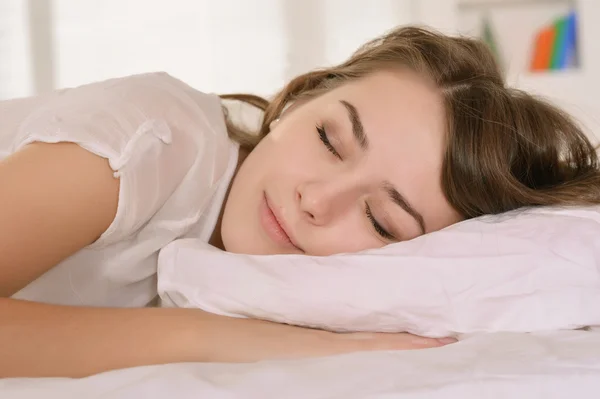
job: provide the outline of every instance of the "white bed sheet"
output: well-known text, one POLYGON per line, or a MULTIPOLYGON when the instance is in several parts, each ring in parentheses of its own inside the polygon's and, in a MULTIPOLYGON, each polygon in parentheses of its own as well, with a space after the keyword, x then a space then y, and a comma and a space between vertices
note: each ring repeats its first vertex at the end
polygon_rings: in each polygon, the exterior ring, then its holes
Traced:
POLYGON ((450 398, 471 399, 505 398, 516 399, 592 398, 600 396, 600 332, 576 331, 561 331, 535 334, 501 333, 479 335, 466 338, 457 344, 438 349, 397 352, 362 353, 324 358, 281 362, 265 362, 250 364, 178 364, 135 368, 105 373, 79 380, 59 379, 0 379, 0 399, 136 398, 155 399, 216 399, 245 398, 310 399, 314 398, 341 399, 399 398, 426 399, 450 398))

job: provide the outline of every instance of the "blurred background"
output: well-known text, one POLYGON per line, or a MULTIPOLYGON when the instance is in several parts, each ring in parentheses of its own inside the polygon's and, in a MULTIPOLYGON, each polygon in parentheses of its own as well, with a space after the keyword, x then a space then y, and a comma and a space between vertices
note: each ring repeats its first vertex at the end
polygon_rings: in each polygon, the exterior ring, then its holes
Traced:
POLYGON ((204 92, 249 92, 269 96, 292 77, 313 68, 340 62, 362 43, 400 24, 425 24, 447 33, 459 33, 483 38, 495 52, 503 67, 510 84, 545 96, 567 109, 584 125, 595 142, 600 138, 600 102, 596 98, 600 92, 600 1, 596 0, 0 0, 0 99, 19 97, 119 76, 158 70, 166 71, 204 92))

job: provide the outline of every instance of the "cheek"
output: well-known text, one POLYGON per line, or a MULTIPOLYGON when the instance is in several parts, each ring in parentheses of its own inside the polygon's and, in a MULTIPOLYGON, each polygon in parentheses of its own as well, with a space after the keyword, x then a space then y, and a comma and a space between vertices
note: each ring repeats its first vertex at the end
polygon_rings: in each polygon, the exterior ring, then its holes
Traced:
POLYGON ((286 129, 282 125, 282 129, 269 134, 264 140, 266 140, 263 147, 259 149, 260 153, 260 158, 265 160, 265 164, 276 165, 271 171, 280 174, 284 174, 288 173, 301 175, 305 172, 320 170, 327 167, 328 153, 322 148, 316 133, 306 128, 286 129), (269 137, 272 133, 273 137, 269 137))
POLYGON ((309 141, 317 136, 315 131, 314 136, 312 136, 313 130, 312 130, 305 126, 297 124, 290 123, 288 124, 283 124, 265 137, 269 146, 279 148, 293 148, 299 146, 305 146, 311 142, 309 141))
POLYGON ((357 211, 351 215, 343 215, 334 225, 324 228, 319 231, 313 231, 313 235, 315 244, 315 253, 312 255, 324 256, 343 253, 352 253, 381 247, 385 245, 372 234, 367 221, 363 220, 364 216, 361 211, 357 211))

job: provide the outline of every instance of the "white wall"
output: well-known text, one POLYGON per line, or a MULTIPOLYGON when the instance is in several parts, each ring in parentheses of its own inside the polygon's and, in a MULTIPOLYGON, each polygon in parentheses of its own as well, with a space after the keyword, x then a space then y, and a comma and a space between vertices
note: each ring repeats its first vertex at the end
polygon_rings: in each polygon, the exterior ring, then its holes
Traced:
POLYGON ((54 4, 56 67, 56 86, 63 87, 116 76, 155 70, 165 70, 204 91, 228 92, 238 91, 268 94, 276 90, 289 78, 312 68, 342 60, 361 43, 396 25, 411 22, 409 0, 381 0, 374 2, 367 0, 256 0, 250 1, 234 0, 106 0, 55 0, 54 4))
POLYGON ((261 91, 268 87, 278 86, 283 82, 282 63, 286 37, 282 35, 281 2, 277 0, 242 1, 178 0, 107 0, 100 1, 84 0, 55 0, 54 17, 55 21, 56 83, 58 87, 72 86, 95 80, 149 71, 164 70, 206 91, 261 91))
POLYGON ((112 77, 157 70, 165 70, 205 91, 227 92, 238 91, 270 94, 291 77, 316 67, 338 62, 347 57, 357 46, 395 26, 411 22, 415 0, 305 0, 102 0, 1 0, 0 5, 0 27, 4 41, 0 41, 0 56, 3 60, 0 72, 0 98, 30 95, 53 88, 67 87, 112 77), (37 15, 29 13, 28 4, 37 15), (44 12, 48 21, 42 21, 44 12), (42 25, 49 31, 39 30, 42 25))
POLYGON ((32 74, 29 41, 27 2, 23 0, 0 0, 0 99, 26 95, 33 92, 31 76, 32 74))
POLYGON ((379 0, 375 1, 363 0, 315 0, 293 1, 282 1, 286 24, 284 35, 289 39, 286 54, 286 78, 290 78, 313 68, 340 63, 345 59, 362 44, 396 26, 413 22, 412 0, 379 0))

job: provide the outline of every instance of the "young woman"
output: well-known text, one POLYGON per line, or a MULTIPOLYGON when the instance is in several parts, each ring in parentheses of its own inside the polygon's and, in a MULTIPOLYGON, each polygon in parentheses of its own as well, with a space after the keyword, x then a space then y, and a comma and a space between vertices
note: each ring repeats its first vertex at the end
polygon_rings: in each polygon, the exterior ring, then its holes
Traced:
POLYGON ((247 95, 222 96, 249 102, 265 111, 259 132, 248 132, 228 120, 218 97, 204 94, 165 74, 147 74, 102 82, 37 97, 1 103, 0 168, 0 310, 0 376, 82 376, 116 368, 159 363, 194 361, 226 362, 327 355, 363 350, 429 348, 453 342, 398 334, 337 334, 253 320, 232 319, 190 309, 163 309, 146 307, 156 295, 156 261, 159 250, 173 240, 187 236, 205 240, 227 251, 251 254, 293 254, 324 255, 362 250, 418 237, 467 218, 535 205, 590 205, 600 203, 600 173, 595 149, 569 117, 556 108, 521 91, 507 87, 490 52, 479 41, 445 36, 418 28, 400 28, 363 46, 344 64, 307 73, 292 80, 270 101, 247 95))

